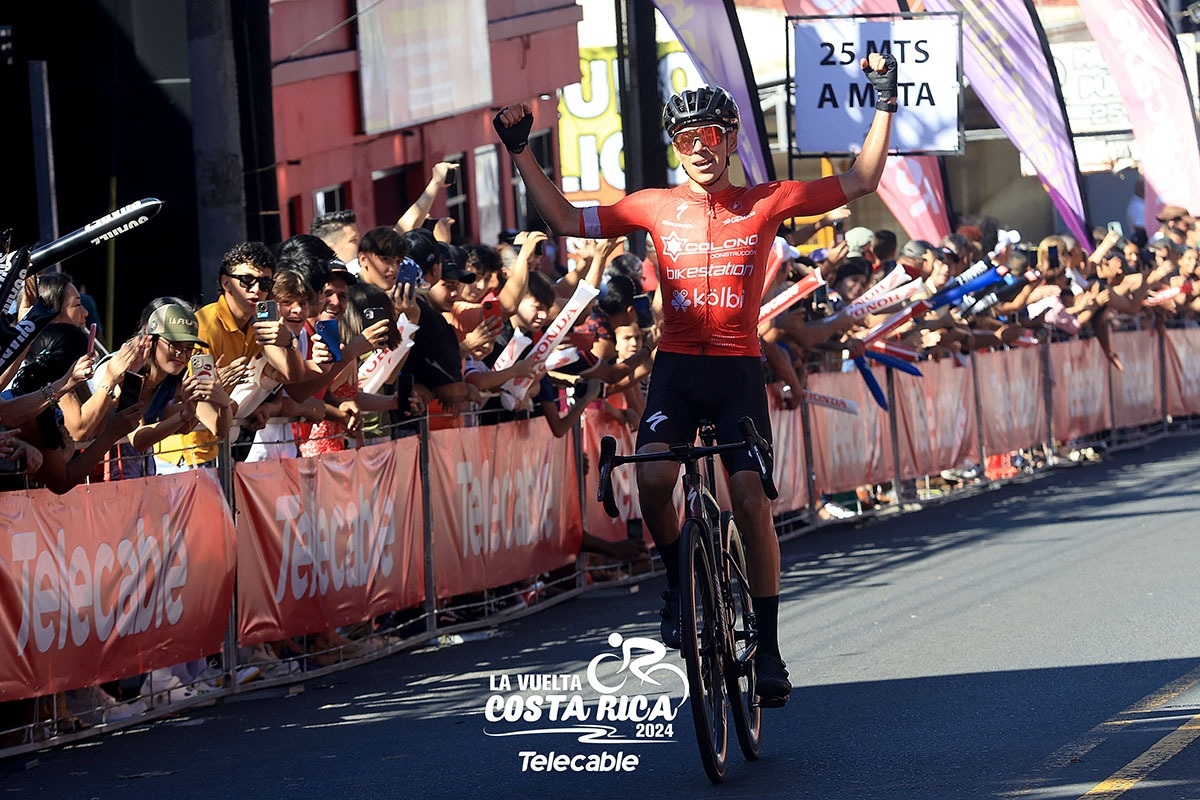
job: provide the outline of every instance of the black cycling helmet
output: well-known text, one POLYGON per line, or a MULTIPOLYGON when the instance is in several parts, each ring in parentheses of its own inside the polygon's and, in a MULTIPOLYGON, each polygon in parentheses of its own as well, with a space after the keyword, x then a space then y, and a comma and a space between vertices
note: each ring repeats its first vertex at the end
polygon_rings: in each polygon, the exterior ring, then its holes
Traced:
POLYGON ((688 89, 673 95, 664 106, 662 120, 663 128, 672 139, 678 131, 690 125, 705 123, 718 124, 730 130, 736 130, 739 126, 739 111, 736 103, 728 91, 720 87, 713 87, 705 85, 695 89, 688 89))

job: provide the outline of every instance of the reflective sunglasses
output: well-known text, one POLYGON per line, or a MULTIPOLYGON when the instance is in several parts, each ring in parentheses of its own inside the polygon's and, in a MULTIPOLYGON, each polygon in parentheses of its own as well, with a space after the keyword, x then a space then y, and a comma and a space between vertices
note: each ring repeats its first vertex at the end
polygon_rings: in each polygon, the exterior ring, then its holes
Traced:
POLYGON ((725 128, 717 125, 710 125, 702 127, 688 129, 678 133, 673 137, 672 142, 677 151, 682 155, 692 155, 703 146, 711 149, 719 145, 727 132, 725 128))
POLYGON ((262 291, 268 292, 273 288, 274 276, 257 276, 249 274, 238 274, 226 273, 232 278, 239 282, 245 291, 251 291, 256 282, 262 291))

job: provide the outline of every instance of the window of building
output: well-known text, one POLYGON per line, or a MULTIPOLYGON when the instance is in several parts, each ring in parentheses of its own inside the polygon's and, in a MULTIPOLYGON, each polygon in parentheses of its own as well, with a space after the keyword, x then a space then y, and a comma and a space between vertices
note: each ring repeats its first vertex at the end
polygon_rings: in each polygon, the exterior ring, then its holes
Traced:
MULTIPOLYGON (((540 229, 544 230, 546 225, 527 196, 526 187, 518 172, 514 170, 512 184, 517 228, 521 230, 540 229)), ((553 183, 554 177, 550 135, 547 130, 530 135, 528 147, 543 172, 553 183)))
POLYGON ((447 215, 455 221, 451 229, 452 238, 468 237, 471 229, 471 219, 472 215, 469 199, 469 190, 471 177, 468 173, 468 164, 464 154, 460 153, 444 157, 444 161, 457 164, 458 168, 451 173, 451 183, 445 187, 445 195, 447 210, 447 215))
POLYGON ((484 146, 474 150, 476 207, 478 212, 478 241, 489 246, 497 242, 502 228, 501 188, 500 183, 500 166, 497 145, 484 146))
POLYGON ((340 184, 336 186, 320 189, 314 192, 314 216, 319 216, 323 214, 335 211, 348 209, 347 197, 348 195, 347 184, 340 184))

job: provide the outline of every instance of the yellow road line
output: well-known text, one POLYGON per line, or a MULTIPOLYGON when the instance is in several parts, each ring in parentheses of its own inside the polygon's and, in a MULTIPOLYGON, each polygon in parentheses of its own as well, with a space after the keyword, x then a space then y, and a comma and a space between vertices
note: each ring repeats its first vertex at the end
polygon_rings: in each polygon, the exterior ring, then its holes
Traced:
POLYGON ((1112 800, 1130 789, 1188 746, 1200 736, 1200 714, 1197 714, 1182 726, 1164 737, 1116 773, 1081 796, 1079 800, 1112 800))
POLYGON ((1200 666, 1167 684, 1105 721, 1097 725, 1077 741, 1058 750, 1048 759, 1047 768, 1058 768, 1077 761, 1104 741, 1107 735, 1138 721, 1138 716, 1152 710, 1159 708, 1200 683, 1200 666))
MULTIPOLYGON (((1061 748, 1051 755, 1043 765, 1041 777, 1033 780, 1027 788, 1006 793, 1006 796, 1014 798, 1026 797, 1043 788, 1050 780, 1046 773, 1060 769, 1072 763, 1076 763, 1106 740, 1109 735, 1139 721, 1139 716, 1159 708, 1200 683, 1200 667, 1197 667, 1153 692, 1107 720, 1097 725, 1077 740, 1061 748)), ((1127 790, 1132 783, 1116 792, 1116 783, 1103 790, 1111 793, 1092 794, 1131 768, 1152 752, 1158 752, 1158 748, 1173 746, 1176 742, 1166 742, 1178 734, 1190 732, 1200 724, 1200 715, 1197 715, 1118 773, 1083 796, 1092 800, 1115 797, 1127 790)), ((1160 765, 1183 749, 1200 734, 1198 729, 1176 750, 1156 765, 1160 765)), ((1135 783, 1151 771, 1147 770, 1135 783)))

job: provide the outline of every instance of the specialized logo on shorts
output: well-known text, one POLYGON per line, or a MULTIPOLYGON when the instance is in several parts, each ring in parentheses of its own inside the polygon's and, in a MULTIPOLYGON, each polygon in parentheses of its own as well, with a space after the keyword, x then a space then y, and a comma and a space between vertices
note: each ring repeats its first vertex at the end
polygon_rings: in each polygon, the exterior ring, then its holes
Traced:
POLYGON ((647 418, 646 422, 652 431, 656 432, 657 426, 668 419, 661 411, 657 411, 647 418))

